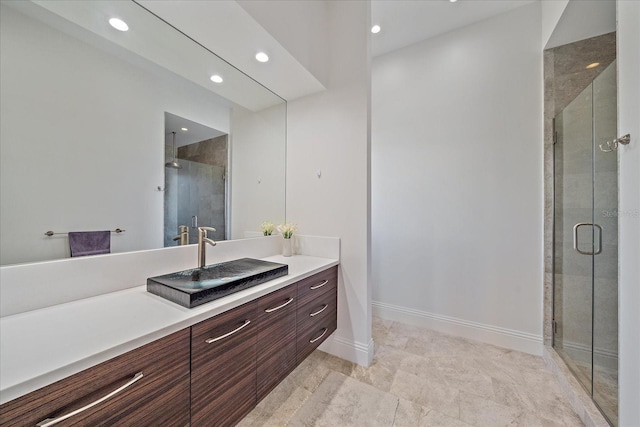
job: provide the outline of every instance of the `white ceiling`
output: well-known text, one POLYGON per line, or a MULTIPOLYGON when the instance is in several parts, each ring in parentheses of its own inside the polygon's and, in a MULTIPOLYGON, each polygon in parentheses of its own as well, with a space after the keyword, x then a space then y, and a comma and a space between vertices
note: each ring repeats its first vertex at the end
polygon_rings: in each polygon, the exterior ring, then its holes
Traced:
POLYGON ((171 144, 173 139, 172 132, 176 132, 176 147, 180 147, 203 141, 225 135, 225 133, 223 132, 167 112, 165 112, 165 140, 167 144, 171 144), (186 127, 187 131, 181 129, 186 127))
POLYGON ((564 11, 545 48, 548 49, 616 31, 616 5, 615 1, 570 1, 564 11))
POLYGON ((12 6, 29 16, 40 20, 70 35, 125 59, 152 72, 185 78, 184 82, 191 82, 210 92, 220 105, 226 104, 230 107, 233 102, 253 111, 259 111, 265 108, 282 103, 282 99, 226 62, 183 35, 132 1, 119 1, 33 0, 6 2, 12 6), (120 17, 128 23, 130 28, 127 32, 116 31, 108 23, 109 17, 120 17), (212 74, 218 74, 224 78, 223 84, 213 84, 209 78, 212 74))
POLYGON ((312 74, 301 65, 293 55, 289 52, 246 11, 236 1, 222 0, 213 1, 191 0, 169 1, 147 0, 135 0, 140 4, 173 26, 179 29, 187 35, 265 86, 284 99, 292 99, 322 90, 323 86, 312 74), (267 63, 258 63, 254 57, 259 50, 269 54, 271 60, 267 63))
MULTIPOLYGON (((212 1, 190 0, 173 1, 135 0, 246 73, 286 99, 294 99, 323 89, 322 84, 260 24, 260 17, 253 17, 236 2, 227 0, 212 1), (258 64, 252 57, 258 48, 267 51, 273 60, 266 64, 258 64)), ((539 0, 458 0, 455 4, 445 0, 372 0, 371 5, 372 24, 377 23, 382 26, 382 32, 372 35, 372 54, 376 56, 491 17, 539 0)))
MULTIPOLYGON (((307 70, 270 34, 236 2, 231 0, 209 1, 189 0, 173 1, 135 0, 146 7, 202 44, 236 66, 285 99, 294 99, 323 89, 322 84, 307 70), (252 56, 258 48, 271 53, 272 61, 266 64, 258 64, 252 56)), ((540 0, 462 0, 452 3, 448 0, 371 0, 371 24, 378 24, 383 28, 379 34, 371 34, 372 55, 378 56, 492 17, 540 0)), ((154 28, 154 34, 163 34, 151 42, 156 58, 169 58, 168 69, 179 74, 198 73, 190 78, 204 87, 213 88, 207 77, 214 71, 200 69, 184 60, 186 50, 178 55, 168 55, 161 50, 176 33, 164 28, 154 28)), ((259 110, 270 104, 271 100, 263 100, 253 94, 242 99, 225 92, 238 84, 246 89, 247 83, 238 83, 225 77, 225 84, 215 89, 217 93, 252 110, 259 110)), ((106 2, 49 1, 33 0, 47 9, 68 7, 77 12, 79 5, 102 5, 106 2)), ((576 8, 592 3, 615 3, 611 2, 571 1, 576 8)), ((228 68, 229 75, 233 66, 219 62, 217 69, 228 68)), ((112 5, 133 7, 132 3, 115 1, 112 5)), ((191 49, 201 49, 207 57, 212 55, 191 42, 191 49)), ((109 36, 113 38, 113 29, 100 30, 109 36)), ((567 39, 565 34, 553 34, 558 39, 567 39)), ((141 46, 127 46, 134 50, 141 46)), ((251 81, 256 87, 261 85, 251 81)))
POLYGON ((372 25, 377 24, 381 26, 382 30, 379 34, 372 34, 372 55, 375 57, 418 42, 486 19, 539 0, 462 0, 452 3, 448 0, 372 0, 371 5, 372 25))

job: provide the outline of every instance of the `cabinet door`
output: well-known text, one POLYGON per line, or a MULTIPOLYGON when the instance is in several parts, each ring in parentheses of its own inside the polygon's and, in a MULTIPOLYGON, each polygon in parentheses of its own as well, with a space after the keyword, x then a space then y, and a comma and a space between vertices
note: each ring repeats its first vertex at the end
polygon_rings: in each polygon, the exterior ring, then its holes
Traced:
POLYGON ((61 426, 79 425, 86 426, 119 425, 154 426, 183 426, 189 424, 189 360, 190 330, 185 329, 50 385, 4 404, 0 408, 0 425, 5 426, 27 426, 46 425, 56 419, 66 417, 63 421, 54 424, 61 426), (67 416, 77 411, 75 415, 67 416))
POLYGON ((192 326, 191 402, 191 426, 233 426, 254 408, 256 402, 256 351, 257 337, 256 316, 257 302, 254 301, 192 326))
POLYGON ((258 300, 258 340, 257 379, 257 401, 261 400, 287 376, 296 367, 296 312, 297 286, 294 284, 267 295, 258 300))

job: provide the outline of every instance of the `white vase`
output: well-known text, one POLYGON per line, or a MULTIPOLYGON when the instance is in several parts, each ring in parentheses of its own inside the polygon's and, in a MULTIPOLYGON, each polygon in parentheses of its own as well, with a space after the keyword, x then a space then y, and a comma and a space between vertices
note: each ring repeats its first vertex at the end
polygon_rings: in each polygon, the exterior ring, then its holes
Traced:
POLYGON ((293 252, 293 246, 292 248, 293 243, 293 239, 291 238, 284 238, 283 241, 283 256, 287 257, 292 256, 293 252))

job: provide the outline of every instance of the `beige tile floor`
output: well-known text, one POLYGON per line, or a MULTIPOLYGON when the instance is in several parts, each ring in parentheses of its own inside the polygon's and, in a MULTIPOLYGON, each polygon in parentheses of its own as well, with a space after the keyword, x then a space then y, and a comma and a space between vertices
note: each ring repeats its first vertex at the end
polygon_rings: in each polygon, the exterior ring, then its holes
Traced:
POLYGON ((314 352, 240 423, 241 427, 256 426, 453 426, 582 426, 583 424, 573 410, 552 373, 548 370, 542 358, 395 322, 374 318, 373 333, 376 349, 372 365, 367 369, 319 351, 314 352))

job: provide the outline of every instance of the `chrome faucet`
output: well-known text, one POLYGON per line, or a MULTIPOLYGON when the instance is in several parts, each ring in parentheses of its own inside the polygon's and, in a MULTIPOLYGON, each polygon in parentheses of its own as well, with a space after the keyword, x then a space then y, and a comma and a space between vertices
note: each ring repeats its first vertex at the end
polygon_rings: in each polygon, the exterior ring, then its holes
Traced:
POLYGON ((179 228, 179 233, 178 235, 173 237, 173 241, 181 240, 180 241, 179 245, 188 245, 189 243, 189 227, 184 225, 181 225, 177 228, 179 228))
POLYGON ((206 251, 205 244, 207 243, 212 246, 216 246, 216 242, 211 239, 207 237, 207 231, 215 232, 217 230, 212 227, 198 227, 198 252, 199 268, 204 267, 206 262, 206 251))

